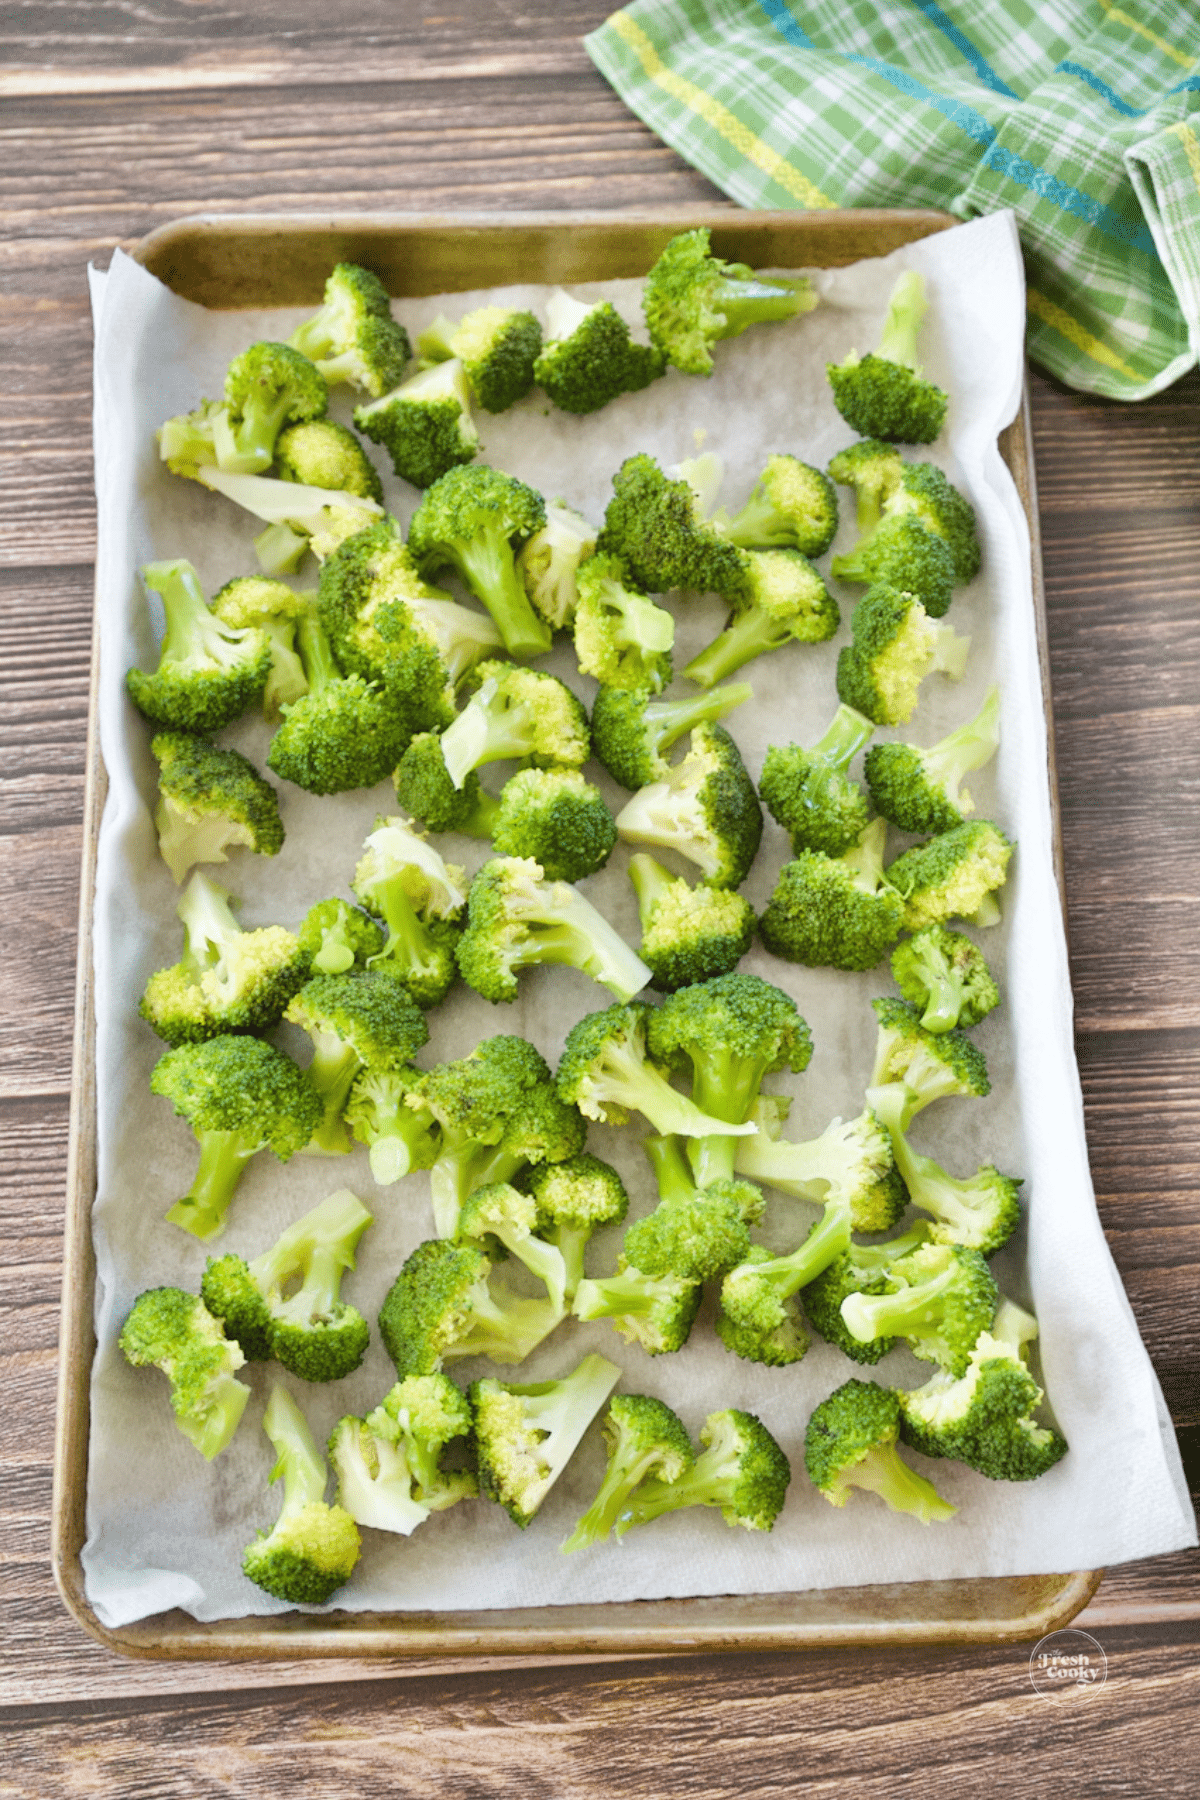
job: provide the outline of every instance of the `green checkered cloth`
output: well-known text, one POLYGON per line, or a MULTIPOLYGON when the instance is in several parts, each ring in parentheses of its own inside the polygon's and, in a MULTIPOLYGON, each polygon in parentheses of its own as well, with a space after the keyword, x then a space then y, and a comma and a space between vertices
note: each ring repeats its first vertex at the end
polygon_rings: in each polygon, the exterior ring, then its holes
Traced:
POLYGON ((584 41, 595 63, 635 113, 734 200, 751 207, 905 206, 943 208, 966 218, 1010 208, 1017 216, 1028 274, 1028 349, 1034 360, 1075 388, 1131 400, 1164 388, 1196 363, 1200 347, 1200 11, 1189 0, 944 0, 635 0, 584 41))

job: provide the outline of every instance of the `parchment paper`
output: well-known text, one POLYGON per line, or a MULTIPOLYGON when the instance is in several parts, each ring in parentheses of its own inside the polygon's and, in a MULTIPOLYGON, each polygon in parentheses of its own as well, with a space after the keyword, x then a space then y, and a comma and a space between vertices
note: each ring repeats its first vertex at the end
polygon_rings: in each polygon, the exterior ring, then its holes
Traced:
MULTIPOLYGON (((911 1458, 961 1510, 949 1524, 926 1528, 863 1494, 836 1511, 811 1487, 803 1467, 803 1430, 814 1403, 860 1369, 818 1338, 801 1364, 772 1371, 733 1358, 713 1335, 710 1297, 684 1352, 653 1360, 602 1325, 565 1324, 509 1379, 536 1380, 564 1373, 595 1348, 623 1367, 622 1390, 661 1395, 696 1434, 708 1412, 731 1404, 758 1412, 792 1458, 793 1484, 771 1535, 730 1530, 707 1509, 666 1518, 624 1540, 567 1558, 557 1548, 600 1481, 604 1452, 595 1426, 527 1532, 482 1500, 433 1517, 408 1540, 366 1531, 362 1561, 334 1607, 441 1610, 813 1588, 899 1580, 1062 1571, 1166 1552, 1197 1541, 1172 1429, 1094 1209, 1073 1051, 1067 961, 1052 863, 1045 737, 1024 516, 995 439, 1017 410, 1022 379, 1023 273, 1011 214, 1000 214, 841 271, 818 272, 819 310, 719 346, 712 380, 669 376, 585 420, 551 410, 537 391, 505 416, 480 415, 486 459, 600 520, 621 459, 643 449, 670 463, 706 447, 726 459, 725 501, 740 506, 768 453, 784 449, 820 465, 853 436, 832 407, 824 362, 875 342, 893 280, 904 267, 924 272, 932 301, 922 344, 929 373, 953 395, 947 431, 928 453, 975 503, 985 556, 981 577, 957 594, 949 620, 974 640, 965 681, 929 678, 906 736, 927 744, 975 712, 990 681, 1003 684, 1003 741, 997 764, 970 779, 980 810, 1018 840, 1000 926, 981 937, 1007 1000, 977 1031, 995 1085, 988 1101, 941 1101, 913 1128, 917 1145, 963 1175, 985 1160, 1026 1178, 1027 1228, 994 1262, 1001 1288, 1038 1313, 1045 1383, 1071 1453, 1034 1484, 997 1484, 953 1463, 911 1458)), ((285 337, 302 312, 211 314, 176 297, 119 251, 106 275, 94 271, 102 750, 111 783, 100 843, 95 939, 99 1090, 96 1331, 85 1567, 90 1600, 112 1627, 176 1605, 204 1620, 282 1609, 240 1575, 241 1548, 276 1516, 280 1491, 266 1488, 273 1452, 258 1426, 273 1367, 247 1367, 254 1395, 232 1447, 209 1467, 174 1428, 161 1375, 127 1367, 115 1342, 137 1293, 164 1282, 197 1289, 207 1250, 162 1219, 192 1177, 194 1137, 146 1085, 162 1046, 135 1011, 147 975, 179 955, 176 891, 155 847, 152 735, 122 689, 128 665, 153 666, 160 627, 135 575, 151 557, 189 556, 208 591, 254 567, 256 521, 160 465, 152 432, 164 418, 219 390, 227 360, 256 337, 285 337)), ((339 1185, 355 1189, 377 1216, 342 1291, 372 1319, 404 1256, 432 1230, 425 1174, 380 1191, 361 1148, 346 1158, 253 1159, 218 1247, 256 1255, 293 1219, 339 1185)), ((375 813, 397 810, 390 786, 321 800, 281 783, 287 842, 275 860, 244 854, 209 872, 243 898, 244 922, 296 924, 314 900, 344 894, 375 813)), ((803 1138, 860 1109, 876 1031, 870 997, 893 990, 886 965, 867 975, 802 970, 755 948, 742 965, 791 991, 812 1026, 817 1050, 807 1073, 766 1083, 797 1095, 788 1134, 803 1138)), ((756 698, 728 721, 755 778, 770 742, 813 741, 835 709, 834 666, 859 589, 842 589, 844 629, 826 646, 790 646, 750 667, 756 698)), ((518 1003, 495 1008, 460 986, 433 1015, 424 1064, 457 1056, 497 1030, 526 1034, 554 1065, 569 1025, 609 996, 573 970, 524 973, 518 1003)), ((395 1377, 377 1336, 361 1370, 329 1388, 290 1382, 321 1439, 344 1412, 366 1412, 395 1377)), ((639 1216, 655 1198, 634 1127, 591 1129, 590 1147, 621 1167, 639 1216)), ((583 887, 634 944, 639 934, 625 846, 583 887)), ((394 303, 412 334, 445 307, 455 316, 488 299, 541 307, 547 290, 520 288, 394 303)), ((674 596, 678 668, 721 627, 716 599, 674 596)), ((799 1243, 816 1211, 773 1194, 763 1236, 782 1251, 799 1243)), ((789 847, 771 820, 745 892, 761 910, 789 847)), ((640 330, 638 282, 578 287, 583 300, 609 296, 640 330)), ((932 1371, 899 1349, 878 1366, 878 1380, 916 1386, 932 1371)), ((263 766, 269 731, 256 717, 222 735, 263 766)), ((407 524, 417 498, 376 453, 390 508, 407 524)), ((444 855, 473 871, 489 853, 479 841, 439 838, 444 855)), ((593 697, 566 642, 543 664, 593 697)), ((594 1239, 589 1268, 612 1268, 620 1232, 594 1239)), ((589 770, 616 810, 625 796, 594 763, 589 770)), ((857 535, 844 489, 840 550, 857 535)), ((304 1060, 304 1038, 285 1025, 278 1040, 304 1060)), ((354 397, 334 389, 332 416, 348 419, 354 397)), ((463 1383, 490 1365, 453 1365, 463 1383)), ((311 561, 294 584, 316 584, 311 561)))

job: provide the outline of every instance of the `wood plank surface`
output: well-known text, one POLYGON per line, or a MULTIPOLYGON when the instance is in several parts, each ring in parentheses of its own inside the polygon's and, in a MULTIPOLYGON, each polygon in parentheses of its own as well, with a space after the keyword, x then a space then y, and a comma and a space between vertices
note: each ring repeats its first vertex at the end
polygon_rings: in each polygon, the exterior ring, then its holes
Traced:
MULTIPOLYGON (((294 0, 264 12, 223 0, 162 0, 156 7, 30 1, 0 16, 0 665, 0 1150, 0 1215, 9 1245, 0 1282, 0 1373, 9 1425, 0 1441, 0 1796, 342 1794, 591 1796, 921 1792, 973 1795, 995 1787, 997 1758, 1013 1757, 1022 1790, 1080 1795, 1193 1794, 1200 1560, 1194 1551, 1112 1571, 1083 1616, 1111 1658, 1104 1694, 1053 1703, 1033 1694, 1022 1649, 661 1660, 606 1666, 416 1674, 377 1666, 128 1664, 89 1641, 59 1605, 48 1571, 50 1465, 94 530, 86 263, 189 211, 675 206, 721 198, 628 113, 592 68, 578 41, 608 10, 593 0, 510 0, 438 14, 405 0, 358 0, 332 11, 294 0)), ((1200 381, 1194 376, 1137 407, 1096 402, 1035 375, 1032 382, 1081 1077, 1100 1214, 1200 1490, 1200 1330, 1195 1299, 1200 1273, 1200 854, 1194 820, 1200 727, 1200 381)))

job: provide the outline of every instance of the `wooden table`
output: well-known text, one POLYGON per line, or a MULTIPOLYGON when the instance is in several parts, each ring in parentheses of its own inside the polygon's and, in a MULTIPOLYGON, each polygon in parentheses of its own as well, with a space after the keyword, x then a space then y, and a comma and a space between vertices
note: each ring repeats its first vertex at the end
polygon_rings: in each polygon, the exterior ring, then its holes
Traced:
MULTIPOLYGON (((902 1790, 973 1795, 1001 1783, 1068 1796, 1194 1793, 1200 1557, 1195 1551, 1112 1571, 1082 1618, 1110 1658, 1104 1693, 1064 1704, 1035 1695, 1022 1649, 659 1660, 551 1668, 501 1666, 403 1676, 397 1666, 132 1665, 93 1645, 62 1610, 48 1572, 50 1470, 94 532, 86 262, 193 211, 608 207, 713 201, 714 190, 630 116, 588 62, 578 39, 605 15, 603 0, 510 0, 434 13, 408 0, 347 0, 338 8, 286 0, 269 11, 205 0, 147 9, 27 0, 4 11, 0 281, 0 747, 0 916, 5 922, 0 1008, 0 1128, 7 1256, 0 1290, 3 1411, 0 1506, 0 1796, 338 1794, 527 1796, 881 1794, 902 1790)), ((1200 868, 1191 759, 1200 749, 1200 384, 1194 376, 1136 408, 1093 401, 1032 377, 1081 1075, 1100 1212, 1194 1475, 1199 1478, 1200 1062, 1200 868)))

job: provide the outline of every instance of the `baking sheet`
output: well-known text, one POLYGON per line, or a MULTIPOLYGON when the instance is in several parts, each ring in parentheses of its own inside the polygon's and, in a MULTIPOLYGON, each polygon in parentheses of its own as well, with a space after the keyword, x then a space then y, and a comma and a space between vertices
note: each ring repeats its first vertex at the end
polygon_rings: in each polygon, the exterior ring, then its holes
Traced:
MULTIPOLYGON (((987 1103, 948 1101, 924 1114, 914 1137, 958 1173, 985 1159, 1028 1177, 1029 1237, 995 1260, 1001 1287, 1039 1312, 1046 1379, 1073 1454, 1030 1488, 998 1486, 954 1465, 917 1462, 963 1510, 948 1527, 926 1530, 863 1496, 838 1513, 810 1488, 802 1466, 803 1428, 812 1404, 857 1369, 818 1339, 802 1364, 772 1372, 732 1359, 711 1334, 711 1301, 681 1355, 652 1360, 602 1326, 564 1325, 513 1378, 560 1374, 595 1347, 624 1367, 623 1389, 661 1394, 694 1430, 717 1405, 757 1410, 790 1454, 796 1474, 786 1510, 769 1537, 728 1531, 712 1513, 681 1515, 582 1556, 561 1558, 556 1547, 596 1487, 604 1461, 595 1430, 526 1534, 484 1502, 432 1518, 410 1541, 366 1533, 363 1561, 333 1607, 470 1609, 690 1594, 766 1592, 897 1580, 1064 1570, 1172 1549, 1195 1540, 1172 1433, 1093 1210, 1070 1033, 1070 999, 1052 864, 1045 745, 1023 512, 994 440, 1016 409, 1021 379, 1021 268, 1010 218, 966 225, 875 262, 815 275, 825 303, 815 315, 722 345, 711 382, 675 375, 585 421, 548 411, 537 393, 507 415, 481 418, 487 458, 599 520, 618 462, 639 448, 670 462, 704 445, 727 459, 726 499, 740 505, 766 453, 778 447, 821 463, 852 436, 831 406, 823 361, 873 342, 897 270, 920 267, 931 285, 926 364, 955 397, 947 434, 930 453, 976 503, 986 553, 983 575, 956 596, 951 622, 975 638, 970 670, 958 687, 932 677, 908 734, 929 742, 975 710, 995 670, 1004 682, 1005 739, 997 766, 972 780, 980 810, 1020 839, 1003 925, 986 939, 1010 1003, 979 1028, 996 1089, 987 1103)), ((301 313, 211 315, 176 298, 121 256, 96 280, 102 747, 111 783, 100 847, 96 924, 100 1170, 96 1220, 98 1283, 86 1565, 89 1598, 109 1626, 178 1604, 203 1619, 283 1609, 240 1577, 240 1548, 278 1507, 264 1486, 272 1452, 257 1427, 269 1373, 247 1370, 257 1393, 233 1447, 209 1468, 173 1429, 158 1376, 128 1369, 114 1344, 135 1293, 164 1281, 195 1288, 207 1251, 161 1221, 167 1205, 191 1180, 193 1137, 144 1086, 161 1046, 135 1014, 145 975, 178 955, 173 886, 154 849, 151 735, 122 694, 124 667, 153 661, 155 629, 134 570, 151 556, 190 555, 208 591, 254 566, 247 516, 157 464, 153 426, 217 388, 228 358, 256 336, 284 336, 301 313)), ((377 1191, 359 1150, 345 1159, 255 1160, 243 1181, 222 1246, 254 1255, 288 1221, 338 1185, 353 1186, 377 1215, 345 1292, 372 1318, 405 1253, 430 1230, 425 1176, 377 1191)), ((243 896, 246 923, 295 922, 312 901, 346 887, 375 811, 395 809, 390 786, 324 800, 283 785, 287 845, 274 861, 242 856, 214 874, 243 896)), ((792 968, 756 949, 743 964, 792 991, 813 1027, 817 1050, 808 1073, 769 1084, 797 1094, 790 1135, 807 1135, 860 1108, 875 1033, 869 998, 892 987, 885 968, 864 977, 792 968)), ((516 1006, 496 1009, 461 988, 434 1016, 425 1062, 462 1054, 489 1031, 522 1031, 554 1062, 572 1020, 608 1000, 604 991, 567 970, 526 974, 516 1006)), ((812 740, 836 705, 832 674, 845 629, 829 646, 789 648, 752 666, 757 699, 729 722, 755 776, 769 741, 812 740)), ((328 1391, 294 1384, 320 1436, 343 1411, 365 1411, 391 1383, 391 1367, 377 1342, 357 1375, 328 1391)), ((636 1131, 592 1128, 591 1147, 622 1167, 639 1214, 654 1202, 636 1131)), ((584 889, 636 943, 636 915, 624 848, 584 889)), ((711 600, 678 602, 677 667, 719 628, 722 610, 711 600)), ((788 847, 770 820, 746 891, 761 908, 788 847)), ((767 1240, 788 1248, 805 1232, 813 1210, 773 1196, 767 1240)), ((409 329, 495 295, 396 302, 409 329)), ((581 298, 610 296, 635 320, 638 283, 581 285, 581 298)), ((268 732, 255 719, 222 736, 262 762, 268 732)), ((916 1384, 930 1369, 895 1351, 879 1378, 916 1384)), ((384 471, 389 505, 407 522, 417 496, 384 471)), ((441 838, 447 859, 477 867, 487 846, 441 838)), ((545 663, 591 698, 566 646, 545 663)), ((611 1267, 620 1233, 595 1241, 590 1267, 611 1267)), ((546 290, 508 289, 497 296, 537 305, 546 290)), ((616 805, 623 795, 594 764, 590 771, 616 805)), ((348 417, 352 398, 335 389, 333 416, 348 417)), ((485 1364, 452 1367, 464 1382, 485 1364)), ((842 590, 845 617, 860 591, 842 590)))

